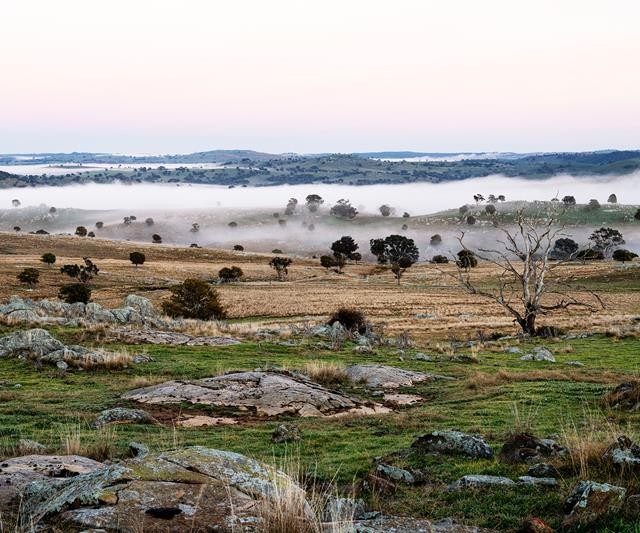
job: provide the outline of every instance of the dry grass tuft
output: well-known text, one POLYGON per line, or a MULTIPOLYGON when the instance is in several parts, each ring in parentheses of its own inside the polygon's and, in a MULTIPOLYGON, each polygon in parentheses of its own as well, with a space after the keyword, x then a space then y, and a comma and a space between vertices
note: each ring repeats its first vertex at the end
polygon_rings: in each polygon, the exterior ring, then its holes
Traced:
POLYGON ((68 455, 82 455, 81 429, 79 424, 75 424, 67 427, 63 434, 60 436, 61 440, 61 449, 63 454, 68 455))
POLYGON ((91 357, 80 359, 72 357, 66 357, 65 362, 72 366, 88 370, 100 368, 102 369, 115 370, 130 367, 133 362, 133 356, 125 350, 121 350, 113 352, 108 352, 100 349, 91 352, 91 357))
POLYGON ((301 372, 308 376, 311 380, 326 386, 334 386, 347 383, 349 381, 343 365, 338 363, 315 360, 307 363, 304 366, 301 370, 301 372))

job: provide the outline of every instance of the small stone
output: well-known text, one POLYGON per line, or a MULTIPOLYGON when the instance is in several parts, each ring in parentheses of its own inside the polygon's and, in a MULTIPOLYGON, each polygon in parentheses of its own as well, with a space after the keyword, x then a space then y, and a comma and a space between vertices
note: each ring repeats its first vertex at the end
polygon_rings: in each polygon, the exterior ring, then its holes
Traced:
POLYGON ((479 488, 490 486, 515 486, 516 484, 514 481, 508 478, 500 476, 484 475, 466 475, 447 487, 447 491, 454 491, 479 488))
POLYGON ((66 362, 62 361, 58 361, 57 363, 56 361, 56 367, 61 370, 64 371, 68 369, 68 365, 66 362))
POLYGON ((144 444, 133 441, 131 441, 128 445, 129 452, 132 458, 142 458, 148 455, 150 451, 148 446, 144 444))
POLYGON ((284 443, 297 442, 301 440, 301 434, 298 426, 282 424, 277 426, 272 433, 271 438, 272 442, 277 443, 284 443))
POLYGON ((381 476, 396 482, 400 482, 408 485, 412 485, 416 483, 416 479, 412 473, 406 470, 390 465, 383 463, 376 464, 375 474, 381 476))
POLYGON ((327 522, 340 523, 350 522, 354 520, 357 520, 363 516, 366 509, 363 501, 358 499, 335 497, 337 498, 330 498, 326 504, 322 515, 324 520, 327 522))
POLYGON ((538 346, 534 348, 529 353, 520 357, 520 360, 525 361, 552 362, 557 362, 550 350, 542 346, 538 346))
POLYGON ((528 475, 534 477, 539 477, 543 478, 550 477, 558 477, 559 473, 555 466, 548 463, 538 463, 531 466, 528 470, 528 475))
POLYGON ((422 435, 415 440, 411 446, 413 450, 423 453, 438 453, 450 455, 458 455, 479 458, 489 459, 493 458, 493 451, 486 441, 480 436, 467 434, 457 431, 452 430, 450 431, 436 431, 422 435))

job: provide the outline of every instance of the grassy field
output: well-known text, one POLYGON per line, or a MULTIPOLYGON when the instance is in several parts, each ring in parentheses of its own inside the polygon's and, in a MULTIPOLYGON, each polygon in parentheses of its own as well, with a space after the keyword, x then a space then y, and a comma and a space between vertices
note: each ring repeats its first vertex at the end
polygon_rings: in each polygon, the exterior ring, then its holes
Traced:
MULTIPOLYGON (((504 530, 516 530, 526 516, 539 516, 555 527, 560 526, 562 503, 579 478, 607 481, 627 487, 631 495, 640 492, 640 476, 614 471, 602 462, 601 453, 619 434, 640 440, 640 414, 609 410, 600 403, 601 396, 621 382, 640 375, 638 267, 620 268, 610 262, 566 267, 584 284, 599 291, 608 306, 601 313, 546 317, 542 322, 562 327, 571 333, 600 332, 590 337, 543 341, 556 356, 557 363, 526 362, 503 350, 514 345, 525 351, 541 341, 514 339, 465 345, 462 341, 497 332, 516 334, 512 321, 497 307, 463 293, 448 274, 428 264, 412 267, 398 288, 389 272, 370 264, 349 265, 344 275, 328 274, 314 260, 296 259, 288 282, 278 283, 267 263, 270 256, 201 249, 182 249, 66 237, 19 236, 6 234, 0 240, 0 301, 14 295, 33 298, 53 297, 64 280, 58 270, 38 263, 41 252, 54 251, 61 265, 89 254, 102 270, 94 284, 94 300, 114 308, 132 291, 148 297, 157 304, 168 294, 167 287, 189 276, 213 279, 221 266, 241 265, 247 280, 218 288, 231 318, 223 330, 244 340, 239 346, 213 347, 103 345, 109 349, 148 353, 154 361, 118 371, 61 371, 11 359, 0 359, 0 442, 4 456, 14 454, 19 438, 33 438, 55 451, 76 451, 101 459, 124 455, 129 441, 145 442, 154 450, 197 444, 241 452, 270 462, 293 455, 321 481, 334 481, 348 493, 370 471, 374 458, 384 456, 393 464, 421 469, 426 482, 386 494, 362 493, 371 507, 389 513, 436 518, 453 516, 463 522, 504 530), (374 362, 455 377, 454 381, 432 381, 401 390, 422 396, 424 402, 384 415, 324 419, 262 418, 247 415, 236 425, 184 429, 175 424, 185 414, 212 414, 215 409, 185 405, 149 409, 164 425, 119 425, 96 431, 88 425, 102 409, 129 405, 119 397, 132 388, 177 378, 201 378, 232 370, 278 367, 299 369, 316 360, 343 365, 359 362, 374 362), (562 479, 558 491, 522 487, 449 493, 443 488, 465 474, 478 473, 515 477, 526 474, 526 466, 511 466, 487 460, 402 455, 417 435, 436 429, 452 428, 483 434, 497 453, 508 434, 526 429, 541 437, 553 436, 574 452, 561 466, 562 479), (414 345, 401 351, 392 345, 377 348, 373 354, 357 354, 350 343, 334 351, 318 345, 319 339, 296 334, 288 329, 307 323, 323 323, 331 311, 343 304, 357 306, 391 338, 407 331, 414 345), (304 438, 298 446, 274 445, 269 438, 274 428, 283 421, 298 424, 304 438), (41 284, 27 292, 14 277, 25 266, 36 266, 41 272, 41 284), (255 331, 263 327, 280 327, 282 335, 270 341, 256 340, 255 331), (126 258, 136 248, 148 254, 145 265, 136 269, 126 258), (419 351, 434 357, 431 362, 411 359, 419 351), (456 362, 455 355, 469 355, 471 362, 456 362), (431 313, 434 318, 416 318, 418 313, 431 313), (584 367, 566 365, 577 359, 584 367)), ((67 327, 50 327, 50 332, 65 342, 104 345, 99 332, 67 327)), ((632 508, 600 522, 598 531, 637 532, 640 526, 632 508)), ((496 268, 482 265, 473 274, 480 284, 495 284, 496 268)), ((358 385, 339 385, 342 390, 377 401, 366 388, 358 385)), ((2 325, 2 335, 19 328, 15 325, 2 325)))

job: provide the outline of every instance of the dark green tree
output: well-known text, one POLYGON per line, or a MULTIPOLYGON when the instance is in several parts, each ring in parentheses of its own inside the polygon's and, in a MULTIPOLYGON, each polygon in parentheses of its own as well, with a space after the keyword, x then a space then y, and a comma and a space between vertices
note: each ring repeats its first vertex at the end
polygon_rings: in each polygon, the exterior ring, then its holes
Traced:
POLYGON ((224 319, 227 315, 223 306, 219 300, 218 293, 207 283, 199 279, 190 278, 178 285, 171 288, 171 294, 170 298, 162 303, 162 308, 165 314, 175 318, 179 317, 191 319, 207 320, 214 319, 224 319))

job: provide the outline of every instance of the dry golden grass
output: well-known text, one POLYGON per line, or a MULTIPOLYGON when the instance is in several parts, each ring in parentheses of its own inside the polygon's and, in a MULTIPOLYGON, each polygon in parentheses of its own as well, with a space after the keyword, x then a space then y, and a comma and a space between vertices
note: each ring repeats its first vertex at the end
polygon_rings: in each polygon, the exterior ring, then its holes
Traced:
MULTIPOLYGON (((465 292, 459 288, 451 275, 456 267, 419 264, 407 271, 399 287, 386 268, 370 264, 348 265, 343 275, 328 273, 315 260, 295 258, 287 282, 275 282, 275 273, 268 265, 270 255, 203 249, 180 248, 71 237, 1 234, 1 245, 6 254, 0 256, 0 302, 14 295, 36 299, 55 298, 61 285, 70 281, 59 272, 58 265, 79 262, 85 254, 93 258, 101 270, 93 283, 93 300, 110 308, 120 306, 126 294, 135 293, 148 297, 156 306, 168 295, 168 287, 189 277, 214 279, 221 267, 236 264, 245 271, 245 280, 239 283, 219 285, 218 290, 231 320, 244 319, 225 332, 221 324, 189 325, 186 330, 195 334, 243 333, 270 326, 297 325, 310 321, 323 321, 338 307, 354 307, 362 311, 374 325, 383 326, 389 335, 396 336, 404 332, 417 342, 454 336, 462 338, 476 336, 479 331, 513 333, 518 331, 511 318, 496 304, 465 292), (41 273, 41 281, 32 292, 19 285, 16 274, 24 267, 37 267, 41 273), (141 250, 148 256, 144 266, 136 268, 128 261, 128 254, 134 250, 141 250), (51 251, 58 256, 58 263, 51 269, 38 261, 43 251, 51 251), (432 314, 435 318, 417 318, 420 313, 432 314)), ((539 321, 570 331, 609 332, 613 335, 639 334, 640 326, 632 320, 640 310, 640 301, 637 292, 619 290, 612 294, 602 293, 608 308, 596 314, 580 311, 551 315, 539 321)), ((562 275, 575 276, 579 279, 603 279, 617 268, 610 262, 570 265, 560 269, 562 275)), ((496 279, 498 267, 482 264, 470 274, 479 283, 489 283, 496 279)))
POLYGON ((318 360, 307 362, 302 368, 301 372, 308 376, 311 380, 326 386, 333 386, 345 383, 348 381, 344 365, 337 363, 318 360))
POLYGON ((99 368, 111 370, 126 368, 132 365, 133 360, 133 356, 125 350, 115 351, 115 352, 98 349, 92 352, 98 356, 96 360, 90 359, 81 359, 65 357, 65 362, 72 366, 87 370, 99 368))

